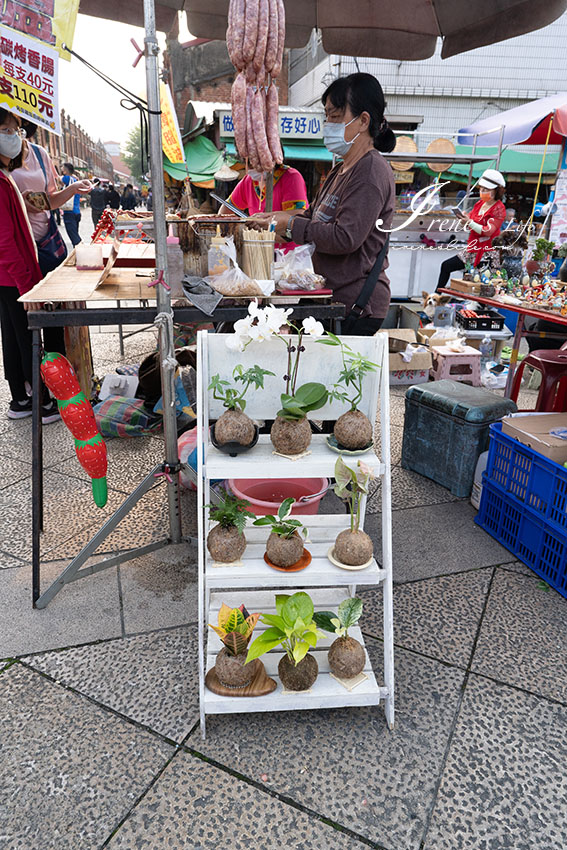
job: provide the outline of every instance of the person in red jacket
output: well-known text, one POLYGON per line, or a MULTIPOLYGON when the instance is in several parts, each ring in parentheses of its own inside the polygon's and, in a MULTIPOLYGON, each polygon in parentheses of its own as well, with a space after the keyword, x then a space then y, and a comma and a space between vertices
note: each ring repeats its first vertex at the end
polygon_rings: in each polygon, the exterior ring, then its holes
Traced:
POLYGON ((452 272, 464 269, 467 261, 471 260, 475 267, 480 264, 485 253, 492 248, 493 239, 499 235, 502 225, 506 218, 506 209, 501 200, 505 191, 505 180, 502 174, 494 169, 486 169, 478 182, 480 198, 468 215, 459 211, 458 216, 470 231, 466 249, 456 256, 450 258, 442 263, 436 290, 446 287, 452 272))
MULTIPOLYGON (((26 384, 31 387, 32 379, 32 336, 27 325, 27 309, 39 309, 40 304, 22 303, 18 299, 36 285, 43 277, 38 263, 36 247, 23 198, 9 172, 21 164, 22 140, 20 118, 0 107, 0 323, 5 377, 9 385, 12 397, 7 414, 12 420, 31 416, 32 410, 31 400, 28 396, 26 384)), ((42 421, 46 423, 59 419, 56 403, 51 398, 44 387, 42 421)))

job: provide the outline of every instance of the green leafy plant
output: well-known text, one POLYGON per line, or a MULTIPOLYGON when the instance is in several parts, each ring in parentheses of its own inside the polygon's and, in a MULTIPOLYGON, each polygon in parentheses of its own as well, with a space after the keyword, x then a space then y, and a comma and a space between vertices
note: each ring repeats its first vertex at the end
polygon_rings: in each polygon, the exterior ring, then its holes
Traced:
POLYGON ((307 539, 308 531, 306 527, 297 519, 290 519, 292 506, 294 502, 294 498, 290 497, 282 501, 278 509, 277 516, 269 515, 257 518, 253 524, 256 526, 271 526, 272 533, 284 538, 290 538, 296 530, 307 539))
POLYGON ((555 242, 547 240, 542 237, 536 239, 535 243, 535 247, 532 254, 532 259, 535 261, 543 261, 551 254, 555 245, 555 242))
POLYGON ((308 594, 301 591, 290 596, 285 594, 276 595, 276 615, 265 614, 261 615, 261 621, 269 627, 254 640, 248 651, 246 663, 257 658, 281 644, 291 662, 296 665, 303 659, 310 649, 315 647, 318 640, 324 637, 323 633, 319 631, 314 620, 314 608, 312 600, 308 594))
POLYGON ((348 637, 348 629, 354 626, 359 620, 362 614, 363 603, 361 599, 357 597, 352 597, 341 602, 338 608, 337 614, 329 611, 316 612, 313 618, 318 628, 336 635, 339 637, 348 637))
POLYGON ((217 522, 224 528, 236 527, 241 535, 245 530, 247 518, 254 518, 256 515, 248 510, 250 503, 231 494, 226 493, 219 496, 221 501, 218 505, 214 504, 209 504, 205 507, 209 508, 209 516, 211 520, 217 522))
POLYGON ((328 397, 327 391, 324 385, 316 382, 309 382, 297 388, 294 395, 290 395, 286 393, 281 393, 281 400, 282 408, 278 411, 277 415, 289 421, 303 419, 309 411, 317 410, 324 406, 328 397))
POLYGON ((340 498, 348 502, 351 521, 351 531, 358 531, 360 522, 360 512, 362 497, 368 493, 369 484, 374 475, 370 468, 359 460, 357 464, 357 469, 351 469, 344 461, 340 455, 335 464, 335 481, 334 492, 340 498))
POLYGON ((264 389, 264 378, 268 375, 272 376, 276 374, 255 365, 245 371, 240 363, 234 369, 232 375, 235 382, 241 382, 242 387, 232 387, 229 381, 221 380, 219 374, 214 375, 211 379, 208 389, 213 391, 213 398, 222 401, 226 409, 244 411, 246 406, 244 397, 251 385, 258 389, 264 389))
POLYGON ((297 420, 305 418, 307 412, 321 408, 327 401, 327 391, 323 384, 309 383, 297 387, 300 355, 305 349, 303 338, 305 334, 318 336, 324 333, 323 325, 312 317, 305 318, 299 327, 288 319, 293 309, 279 309, 271 305, 259 309, 257 298, 248 305, 249 316, 235 323, 234 334, 227 339, 227 345, 230 349, 242 351, 253 342, 261 342, 275 337, 282 341, 287 350, 287 368, 283 378, 285 382, 285 392, 281 397, 282 408, 277 415, 288 420, 297 420), (290 335, 288 328, 297 338, 290 335))
POLYGON ((242 654, 246 651, 254 629, 260 617, 260 613, 249 614, 243 604, 238 608, 231 608, 223 603, 218 615, 218 626, 208 624, 216 632, 227 649, 229 655, 234 656, 242 654))
POLYGON ((371 361, 360 353, 356 352, 346 343, 334 334, 327 332, 327 337, 316 341, 321 344, 340 347, 343 365, 338 380, 328 394, 329 398, 341 401, 350 404, 350 409, 355 411, 362 398, 362 385, 365 375, 378 369, 379 365, 371 361))
POLYGON ((557 254, 558 258, 562 258, 563 259, 567 257, 567 242, 565 242, 560 245, 557 250, 557 254))

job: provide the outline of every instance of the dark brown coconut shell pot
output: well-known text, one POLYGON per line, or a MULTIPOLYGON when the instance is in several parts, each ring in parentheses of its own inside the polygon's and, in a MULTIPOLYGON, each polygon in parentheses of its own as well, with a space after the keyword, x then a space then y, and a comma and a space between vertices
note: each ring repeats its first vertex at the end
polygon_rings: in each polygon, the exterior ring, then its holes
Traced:
POLYGON ((309 652, 296 666, 290 661, 287 654, 282 657, 278 665, 278 674, 285 689, 291 691, 301 691, 309 689, 317 679, 318 673, 318 665, 316 660, 309 652))
POLYGON ((344 679, 349 679, 354 677, 361 673, 364 668, 366 659, 364 649, 359 641, 349 636, 345 637, 340 637, 335 640, 328 651, 328 656, 329 666, 332 673, 339 678, 344 679))
POLYGON ((266 553, 271 562, 279 567, 290 567, 298 562, 302 556, 303 552, 303 540, 296 530, 291 537, 287 538, 278 536, 272 532, 269 536, 266 545, 266 553))
POLYGON ((212 528, 207 537, 207 547, 210 554, 213 559, 221 563, 231 563, 240 559, 246 548, 247 542, 243 533, 241 534, 235 526, 224 528, 220 524, 212 528))
POLYGON ((270 437, 272 443, 274 447, 279 453, 287 455, 297 455, 306 451, 310 444, 312 435, 310 424, 307 418, 296 420, 287 420, 277 415, 271 428, 270 437))
POLYGON ((366 415, 357 409, 348 411, 338 418, 335 424, 333 433, 338 443, 346 449, 353 450, 362 449, 368 446, 372 441, 372 424, 366 415))
POLYGON ((245 664, 247 653, 242 653, 235 656, 229 654, 227 648, 224 646, 217 656, 215 666, 215 670, 218 679, 221 684, 227 687, 239 688, 248 686, 252 681, 256 672, 256 661, 245 664))
POLYGON ((359 566, 367 562, 373 556, 373 544, 371 539, 363 530, 353 531, 347 529, 339 533, 335 541, 334 552, 334 557, 343 564, 351 566, 359 566))
POLYGON ((253 422, 246 414, 241 411, 235 410, 226 410, 217 421, 214 427, 214 435, 217 442, 221 445, 234 442, 244 446, 248 446, 253 442, 255 435, 255 427, 253 422))

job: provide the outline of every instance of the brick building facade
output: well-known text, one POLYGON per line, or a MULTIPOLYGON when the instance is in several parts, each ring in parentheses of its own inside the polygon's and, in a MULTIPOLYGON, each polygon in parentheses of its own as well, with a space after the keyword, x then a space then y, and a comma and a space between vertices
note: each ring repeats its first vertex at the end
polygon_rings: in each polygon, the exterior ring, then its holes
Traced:
POLYGON ((46 149, 59 172, 64 162, 71 162, 74 166, 79 177, 97 177, 111 181, 115 179, 112 161, 103 144, 100 140, 96 142, 83 131, 81 127, 61 109, 61 118, 62 136, 58 136, 39 127, 34 137, 34 141, 46 149))

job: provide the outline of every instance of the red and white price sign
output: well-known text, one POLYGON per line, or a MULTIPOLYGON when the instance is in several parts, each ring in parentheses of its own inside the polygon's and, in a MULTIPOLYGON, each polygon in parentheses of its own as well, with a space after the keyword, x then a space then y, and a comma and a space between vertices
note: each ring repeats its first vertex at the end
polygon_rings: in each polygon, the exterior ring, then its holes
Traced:
POLYGON ((50 131, 60 135, 61 131, 58 91, 58 67, 59 55, 56 50, 15 30, 0 25, 0 106, 50 131))

